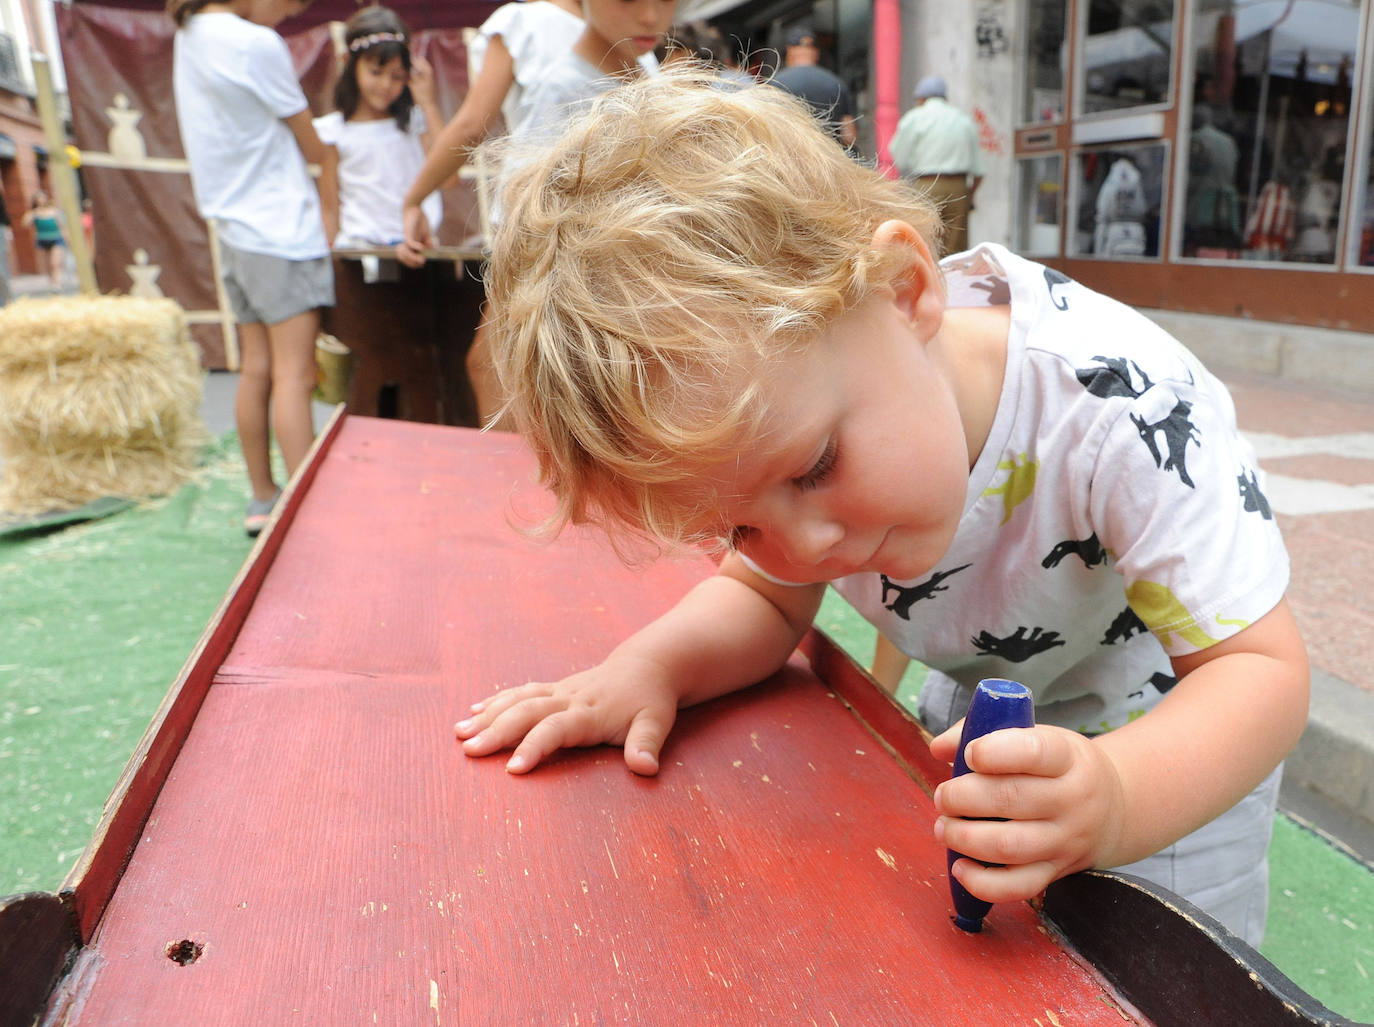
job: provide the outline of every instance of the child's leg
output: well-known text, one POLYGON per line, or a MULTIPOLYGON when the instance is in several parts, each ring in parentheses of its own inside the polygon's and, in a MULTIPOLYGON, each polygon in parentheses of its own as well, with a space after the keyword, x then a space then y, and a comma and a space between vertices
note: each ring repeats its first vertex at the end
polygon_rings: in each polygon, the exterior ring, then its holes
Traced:
POLYGON ((870 673, 889 695, 895 695, 902 678, 910 663, 910 658, 900 650, 883 634, 879 633, 876 640, 873 664, 870 673))
POLYGON ((270 465, 269 406, 272 378, 272 361, 267 329, 262 323, 241 323, 238 328, 240 352, 240 377, 235 399, 235 414, 240 443, 254 499, 269 501, 276 492, 270 465))
POLYGON ((506 422, 493 420, 504 402, 504 397, 491 360, 489 322, 484 307, 482 319, 477 328, 465 360, 467 373, 476 401, 480 425, 495 430, 512 430, 506 422))
POLYGON ((1282 772, 1282 764, 1248 795, 1224 814, 1164 850, 1135 863, 1112 869, 1152 881, 1191 901, 1257 949, 1264 937, 1268 903, 1268 868, 1267 859, 1282 772))
POLYGON ((316 383, 315 345, 320 323, 319 311, 312 309, 270 326, 266 330, 270 342, 271 380, 271 422, 289 474, 293 474, 306 457, 314 438, 311 404, 311 395, 316 383))
POLYGON ((64 256, 63 248, 60 244, 49 247, 47 254, 49 266, 49 275, 52 282, 57 285, 61 285, 63 260, 64 256))

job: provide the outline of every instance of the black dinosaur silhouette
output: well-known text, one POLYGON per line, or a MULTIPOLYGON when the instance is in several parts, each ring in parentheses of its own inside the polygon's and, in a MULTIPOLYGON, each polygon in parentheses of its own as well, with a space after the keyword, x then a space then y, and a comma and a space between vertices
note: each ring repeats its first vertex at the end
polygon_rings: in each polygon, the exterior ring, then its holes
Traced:
MULTIPOLYGON (((1154 686, 1161 695, 1165 694, 1173 688, 1178 682, 1178 677, 1162 672, 1155 672, 1148 680, 1147 684, 1154 686)), ((1144 688, 1129 694, 1128 698, 1144 697, 1144 688)))
POLYGON ((1105 366, 1075 369, 1076 377, 1088 392, 1100 398, 1119 397, 1138 397, 1153 386, 1153 382, 1135 361, 1129 361, 1130 367, 1126 358, 1096 356, 1092 358, 1105 366), (1134 388, 1131 373, 1132 366, 1142 381, 1141 389, 1134 388))
POLYGON ((1086 567, 1090 568, 1103 563, 1107 558, 1107 553, 1094 532, 1087 539, 1077 540, 1065 540, 1057 543, 1042 561, 1042 568, 1054 568, 1069 555, 1078 555, 1086 567))
POLYGON ((1050 268, 1044 268, 1044 276, 1052 304, 1058 309, 1063 311, 1068 309, 1068 301, 1064 297, 1055 295, 1054 290, 1056 285, 1072 284, 1073 280, 1062 273, 1050 268))
POLYGON ((1252 470, 1247 474, 1238 475, 1239 490, 1244 502, 1243 509, 1247 512, 1258 512, 1265 520, 1273 520, 1273 515, 1271 507, 1259 486, 1256 472, 1252 470))
POLYGON ((1066 645, 1057 631, 1045 631, 1039 626, 1030 629, 1020 625, 1012 635, 1000 638, 991 634, 985 629, 969 641, 984 655, 999 656, 1011 662, 1019 663, 1051 648, 1066 645))
POLYGON ((1148 629, 1131 607, 1127 606, 1113 621, 1105 633, 1100 645, 1110 645, 1126 641, 1134 635, 1145 633, 1148 629))
POLYGON ((1150 423, 1135 413, 1129 416, 1149 449, 1156 465, 1166 471, 1176 470, 1182 483, 1191 488, 1196 487, 1187 472, 1185 461, 1186 447, 1190 441, 1197 443, 1200 434, 1188 418, 1192 408, 1191 403, 1180 399, 1168 415, 1160 421, 1150 423), (1161 454, 1155 439, 1157 433, 1163 433, 1167 455, 1161 464, 1161 454))
POLYGON ((933 598, 935 593, 948 590, 948 586, 940 585, 944 579, 969 567, 970 563, 946 571, 933 573, 927 580, 914 586, 906 587, 894 583, 885 575, 881 575, 882 587, 881 601, 885 607, 904 619, 910 619, 910 608, 916 602, 922 599, 933 598), (897 596, 892 602, 888 603, 889 590, 897 592, 897 596))

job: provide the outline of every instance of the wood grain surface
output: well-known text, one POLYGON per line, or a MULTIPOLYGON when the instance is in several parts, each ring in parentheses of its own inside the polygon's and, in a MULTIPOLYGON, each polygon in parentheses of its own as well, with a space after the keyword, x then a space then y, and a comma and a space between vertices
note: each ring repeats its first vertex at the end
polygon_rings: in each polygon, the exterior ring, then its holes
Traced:
POLYGON ((919 730, 900 716, 881 729, 906 735, 884 745, 799 655, 771 681, 682 713, 653 780, 629 774, 615 748, 566 752, 523 779, 505 774, 503 758, 466 759, 450 730, 472 701, 503 685, 562 676, 595 660, 713 569, 704 557, 625 568, 595 535, 572 531, 548 546, 523 537, 511 524, 548 510, 519 442, 466 430, 356 417, 346 419, 303 497, 234 643, 220 664, 100 924, 56 994, 49 1015, 68 1024, 255 1024, 929 1023, 1120 1024, 1129 1020, 1091 973, 1054 940, 1028 904, 997 905, 980 936, 953 927, 943 851, 931 837, 932 801, 900 752, 921 750, 919 730))

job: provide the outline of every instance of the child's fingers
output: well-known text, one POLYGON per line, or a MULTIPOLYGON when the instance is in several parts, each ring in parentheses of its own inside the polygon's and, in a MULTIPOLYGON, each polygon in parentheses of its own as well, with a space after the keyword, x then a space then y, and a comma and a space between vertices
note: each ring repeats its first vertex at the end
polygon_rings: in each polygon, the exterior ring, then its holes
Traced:
POLYGON ((516 748, 506 766, 507 771, 517 774, 525 773, 533 769, 548 756, 560 749, 592 745, 608 740, 599 736, 595 726, 585 712, 564 708, 543 717, 530 727, 516 748))
POLYGON ((950 870, 969 893, 983 900, 996 903, 1031 899, 1040 894, 1058 875, 1053 864, 1046 862, 996 867, 988 867, 972 859, 959 859, 950 870))
POLYGON ((937 818, 934 833, 938 843, 971 858, 987 863, 1017 865, 1043 862, 1061 864, 1066 856, 1064 849, 1064 833, 1056 822, 1048 820, 1005 821, 971 820, 955 817, 944 816, 937 818))
POLYGON ((965 761, 975 773, 991 775, 1024 774, 1042 777, 1056 777, 1067 773, 1073 766, 1079 745, 1090 743, 1080 735, 1055 727, 1042 725, 1030 728, 1010 728, 996 731, 974 740, 965 748, 965 761))
POLYGON ((636 773, 647 776, 656 775, 659 769, 659 756, 664 742, 674 723, 676 710, 669 708, 666 712, 643 710, 634 718, 627 733, 624 748, 624 757, 628 767, 636 773))
POLYGON ((566 709, 566 702, 550 695, 530 695, 513 702, 492 705, 487 710, 455 725, 455 732, 463 741, 464 751, 469 755, 480 756, 492 753, 515 743, 542 720, 566 709))
POLYGON ((934 738, 930 744, 930 750, 933 756, 945 762, 953 763, 957 752, 964 721, 962 719, 939 735, 934 738))

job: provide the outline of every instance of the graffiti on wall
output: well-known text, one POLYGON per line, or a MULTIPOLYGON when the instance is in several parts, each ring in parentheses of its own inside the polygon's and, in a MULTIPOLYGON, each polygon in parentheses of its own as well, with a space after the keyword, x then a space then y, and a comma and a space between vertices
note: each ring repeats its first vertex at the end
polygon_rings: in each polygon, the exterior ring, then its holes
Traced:
POLYGON ((1009 43, 1004 25, 1004 16, 1003 4, 998 2, 980 4, 976 13, 975 29, 976 51, 979 59, 988 59, 996 57, 1008 50, 1009 43))
POLYGON ((981 107, 974 107, 973 116, 978 128, 979 140, 979 146, 985 152, 995 156, 1002 156, 1007 152, 1002 136, 994 126, 987 112, 981 107))

